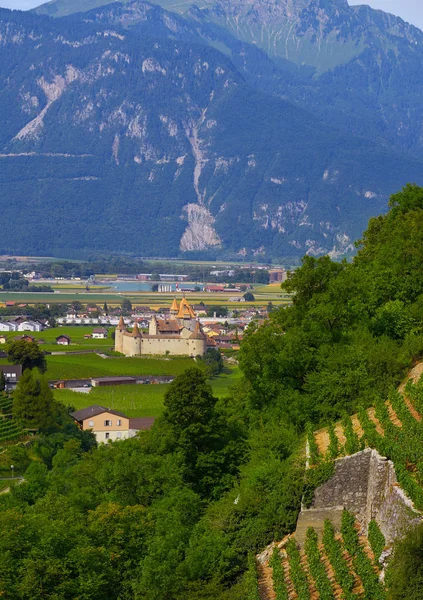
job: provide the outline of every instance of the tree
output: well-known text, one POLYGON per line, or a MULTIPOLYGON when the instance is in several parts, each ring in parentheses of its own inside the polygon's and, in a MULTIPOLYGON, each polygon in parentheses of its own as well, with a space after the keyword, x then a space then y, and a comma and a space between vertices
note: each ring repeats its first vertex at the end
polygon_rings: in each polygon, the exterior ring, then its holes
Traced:
POLYGON ((82 306, 81 302, 77 301, 73 301, 71 306, 77 314, 82 308, 82 306))
POLYGON ((10 342, 5 346, 8 362, 22 365, 24 371, 29 369, 38 368, 41 373, 45 372, 47 368, 46 360, 44 352, 40 348, 36 342, 28 342, 24 340, 19 340, 10 342))
POLYGON ((105 302, 103 307, 103 311, 106 316, 108 315, 108 306, 106 302, 105 302))
POLYGON ((212 317, 213 317, 215 313, 217 317, 226 317, 228 314, 228 308, 225 306, 209 306, 207 312, 207 316, 212 317))
POLYGON ((255 301, 255 299, 254 295, 250 292, 246 292, 243 296, 246 302, 251 302, 255 301))
POLYGON ((32 429, 47 429, 53 426, 56 422, 58 415, 58 408, 56 404, 51 390, 46 380, 28 369, 22 376, 13 395, 13 407, 12 411, 14 419, 26 427, 32 429))
POLYGON ((125 298, 122 303, 122 312, 127 313, 131 312, 132 310, 132 304, 128 298, 125 298))
POLYGON ((0 392, 2 392, 4 391, 6 386, 6 382, 5 377, 3 371, 0 371, 0 392))
POLYGON ((192 426, 207 425, 212 417, 216 400, 212 393, 211 385, 207 384, 205 374, 197 368, 190 368, 174 380, 165 394, 164 406, 165 406, 164 416, 165 420, 171 424, 176 432, 181 436, 186 436, 192 426))
POLYGON ((217 399, 213 396, 211 386, 207 383, 205 374, 196 367, 187 370, 173 381, 165 395, 164 420, 170 425, 175 437, 176 449, 180 451, 184 461, 184 479, 204 498, 217 498, 232 485, 234 476, 238 475, 238 467, 244 458, 246 450, 243 436, 235 422, 231 427, 223 416, 216 411, 217 399))
POLYGON ((209 348, 202 358, 204 364, 207 366, 210 371, 211 375, 216 375, 222 372, 224 365, 222 356, 220 350, 217 348, 209 348))

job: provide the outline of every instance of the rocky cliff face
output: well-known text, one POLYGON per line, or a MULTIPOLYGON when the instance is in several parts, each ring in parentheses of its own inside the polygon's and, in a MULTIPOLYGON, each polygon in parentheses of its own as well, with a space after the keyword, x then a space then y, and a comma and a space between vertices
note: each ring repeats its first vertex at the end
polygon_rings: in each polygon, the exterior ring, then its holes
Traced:
POLYGON ((184 16, 139 0, 124 3, 109 5, 82 14, 55 20, 42 16, 0 10, 0 202, 3 218, 13 224, 3 235, 3 250, 53 253, 55 248, 129 251, 156 256, 208 252, 225 256, 288 256, 329 252, 335 257, 352 251, 354 238, 359 236, 369 216, 383 212, 389 194, 410 180, 418 181, 422 168, 420 161, 396 155, 391 149, 329 127, 314 116, 280 97, 277 91, 284 81, 288 92, 300 94, 302 84, 312 98, 318 94, 316 84, 277 66, 263 51, 233 35, 221 24, 228 19, 245 31, 245 22, 282 24, 289 19, 308 31, 301 35, 314 42, 303 13, 310 10, 323 37, 327 34, 323 22, 331 17, 327 32, 349 7, 340 1, 329 15, 320 2, 223 2, 202 7, 201 13, 187 3, 184 16))

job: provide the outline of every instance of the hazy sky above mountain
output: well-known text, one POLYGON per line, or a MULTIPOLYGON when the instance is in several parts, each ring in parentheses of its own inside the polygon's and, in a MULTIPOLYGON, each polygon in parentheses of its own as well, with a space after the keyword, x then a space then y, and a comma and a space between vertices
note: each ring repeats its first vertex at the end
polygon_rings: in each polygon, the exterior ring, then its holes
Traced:
MULTIPOLYGON (((423 4, 422 0, 369 0, 366 2, 362 0, 349 0, 349 4, 368 4, 374 8, 380 9, 397 15, 401 17, 405 20, 418 26, 423 29, 423 4)), ((40 4, 40 0, 0 0, 0 7, 19 9, 23 10, 32 8, 40 4)))

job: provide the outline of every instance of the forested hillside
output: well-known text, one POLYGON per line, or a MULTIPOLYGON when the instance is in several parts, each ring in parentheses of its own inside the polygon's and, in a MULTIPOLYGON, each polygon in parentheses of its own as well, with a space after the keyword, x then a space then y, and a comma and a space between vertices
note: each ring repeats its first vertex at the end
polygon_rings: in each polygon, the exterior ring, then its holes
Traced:
MULTIPOLYGON (((317 481, 304 476, 304 445, 307 422, 312 430, 386 399, 414 362, 423 356, 423 268, 423 188, 409 186, 391 198, 389 214, 373 219, 359 244, 358 256, 350 263, 308 257, 283 287, 295 293, 293 307, 273 311, 267 324, 250 330, 242 345, 239 358, 244 378, 225 400, 216 401, 200 370, 190 369, 176 379, 166 394, 164 414, 150 430, 133 439, 91 449, 89 439, 82 439, 64 418, 63 409, 49 403, 49 420, 40 424, 40 433, 29 447, 16 447, 1 455, 1 466, 12 460, 25 472, 25 482, 0 497, 0 593, 11 599, 106 599, 245 600, 251 588, 251 564, 248 571, 248 555, 294 531, 303 491, 311 492, 317 481)), ((408 569, 420 567, 408 545, 390 576, 391 598, 402 598, 397 585, 408 569)), ((13 403, 17 419, 25 396, 22 389, 13 403)))
MULTIPOLYGON (((122 4, 117 3, 59 19, 4 10, 0 11, 0 121, 0 209, 8 227, 4 230, 0 252, 79 255, 85 250, 127 252, 148 256, 201 255, 283 257, 331 253, 333 257, 353 253, 353 240, 361 235, 368 218, 384 211, 390 190, 402 187, 408 181, 419 181, 423 165, 419 153, 404 155, 402 146, 386 139, 366 124, 368 139, 352 136, 365 133, 331 119, 320 120, 315 105, 329 107, 327 98, 310 104, 298 102, 295 94, 307 98, 297 71, 243 40, 204 13, 181 16, 140 0, 122 4), (297 92, 291 96, 288 89, 298 84, 297 92)), ((401 27, 399 39, 421 47, 417 32, 401 27)))

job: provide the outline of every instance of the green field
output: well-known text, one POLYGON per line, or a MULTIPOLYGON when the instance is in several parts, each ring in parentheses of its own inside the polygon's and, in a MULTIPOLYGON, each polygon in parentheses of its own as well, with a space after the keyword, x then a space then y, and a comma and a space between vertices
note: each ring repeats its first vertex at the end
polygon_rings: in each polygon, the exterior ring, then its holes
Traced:
POLYGON ((143 357, 125 358, 116 357, 104 359, 95 354, 85 354, 83 355, 63 355, 47 357, 47 376, 49 380, 87 378, 105 376, 119 376, 178 375, 190 367, 195 366, 194 358, 151 358, 143 357))
POLYGON ((77 293, 58 293, 52 292, 48 293, 38 292, 6 292, 0 291, 0 302, 11 302, 32 304, 43 303, 61 303, 66 304, 77 300, 83 304, 90 303, 95 303, 122 304, 123 298, 120 294, 100 293, 77 293))
POLYGON ((46 343, 41 345, 42 350, 48 352, 73 352, 83 350, 88 350, 93 351, 100 350, 105 350, 113 347, 114 343, 111 338, 103 340, 99 339, 91 339, 85 340, 83 335, 91 334, 94 328, 98 328, 98 325, 93 325, 89 326, 67 326, 48 329, 41 332, 10 332, 3 333, 8 340, 26 334, 38 339, 44 340, 46 343), (59 335, 68 335, 71 339, 71 345, 67 346, 58 345, 54 342, 59 335))
MULTIPOLYGON (((114 386, 98 388, 92 388, 89 394, 80 393, 69 390, 54 390, 56 399, 68 406, 72 406, 78 409, 84 408, 90 405, 97 404, 116 410, 124 412, 127 416, 136 417, 159 416, 162 412, 164 395, 170 384, 144 385, 114 386)), ((219 398, 228 394, 229 388, 241 378, 241 371, 237 368, 233 368, 208 382, 212 385, 214 395, 219 398)))
MULTIPOLYGON (((94 303, 102 305, 106 302, 109 306, 120 305, 126 297, 134 305, 146 305, 158 307, 166 307, 172 303, 175 293, 131 292, 114 293, 97 291, 89 292, 76 292, 72 293, 68 290, 53 293, 9 292, 0 292, 0 303, 11 302, 31 304, 44 303, 51 303, 69 304, 77 300, 83 304, 94 303)), ((202 302, 207 305, 223 305, 232 308, 244 308, 250 306, 265 306, 270 300, 275 304, 285 304, 290 302, 290 296, 280 290, 279 286, 256 286, 253 291, 255 298, 255 302, 230 302, 229 298, 233 296, 242 296, 242 292, 224 293, 190 292, 188 296, 189 303, 198 304, 202 302)))

